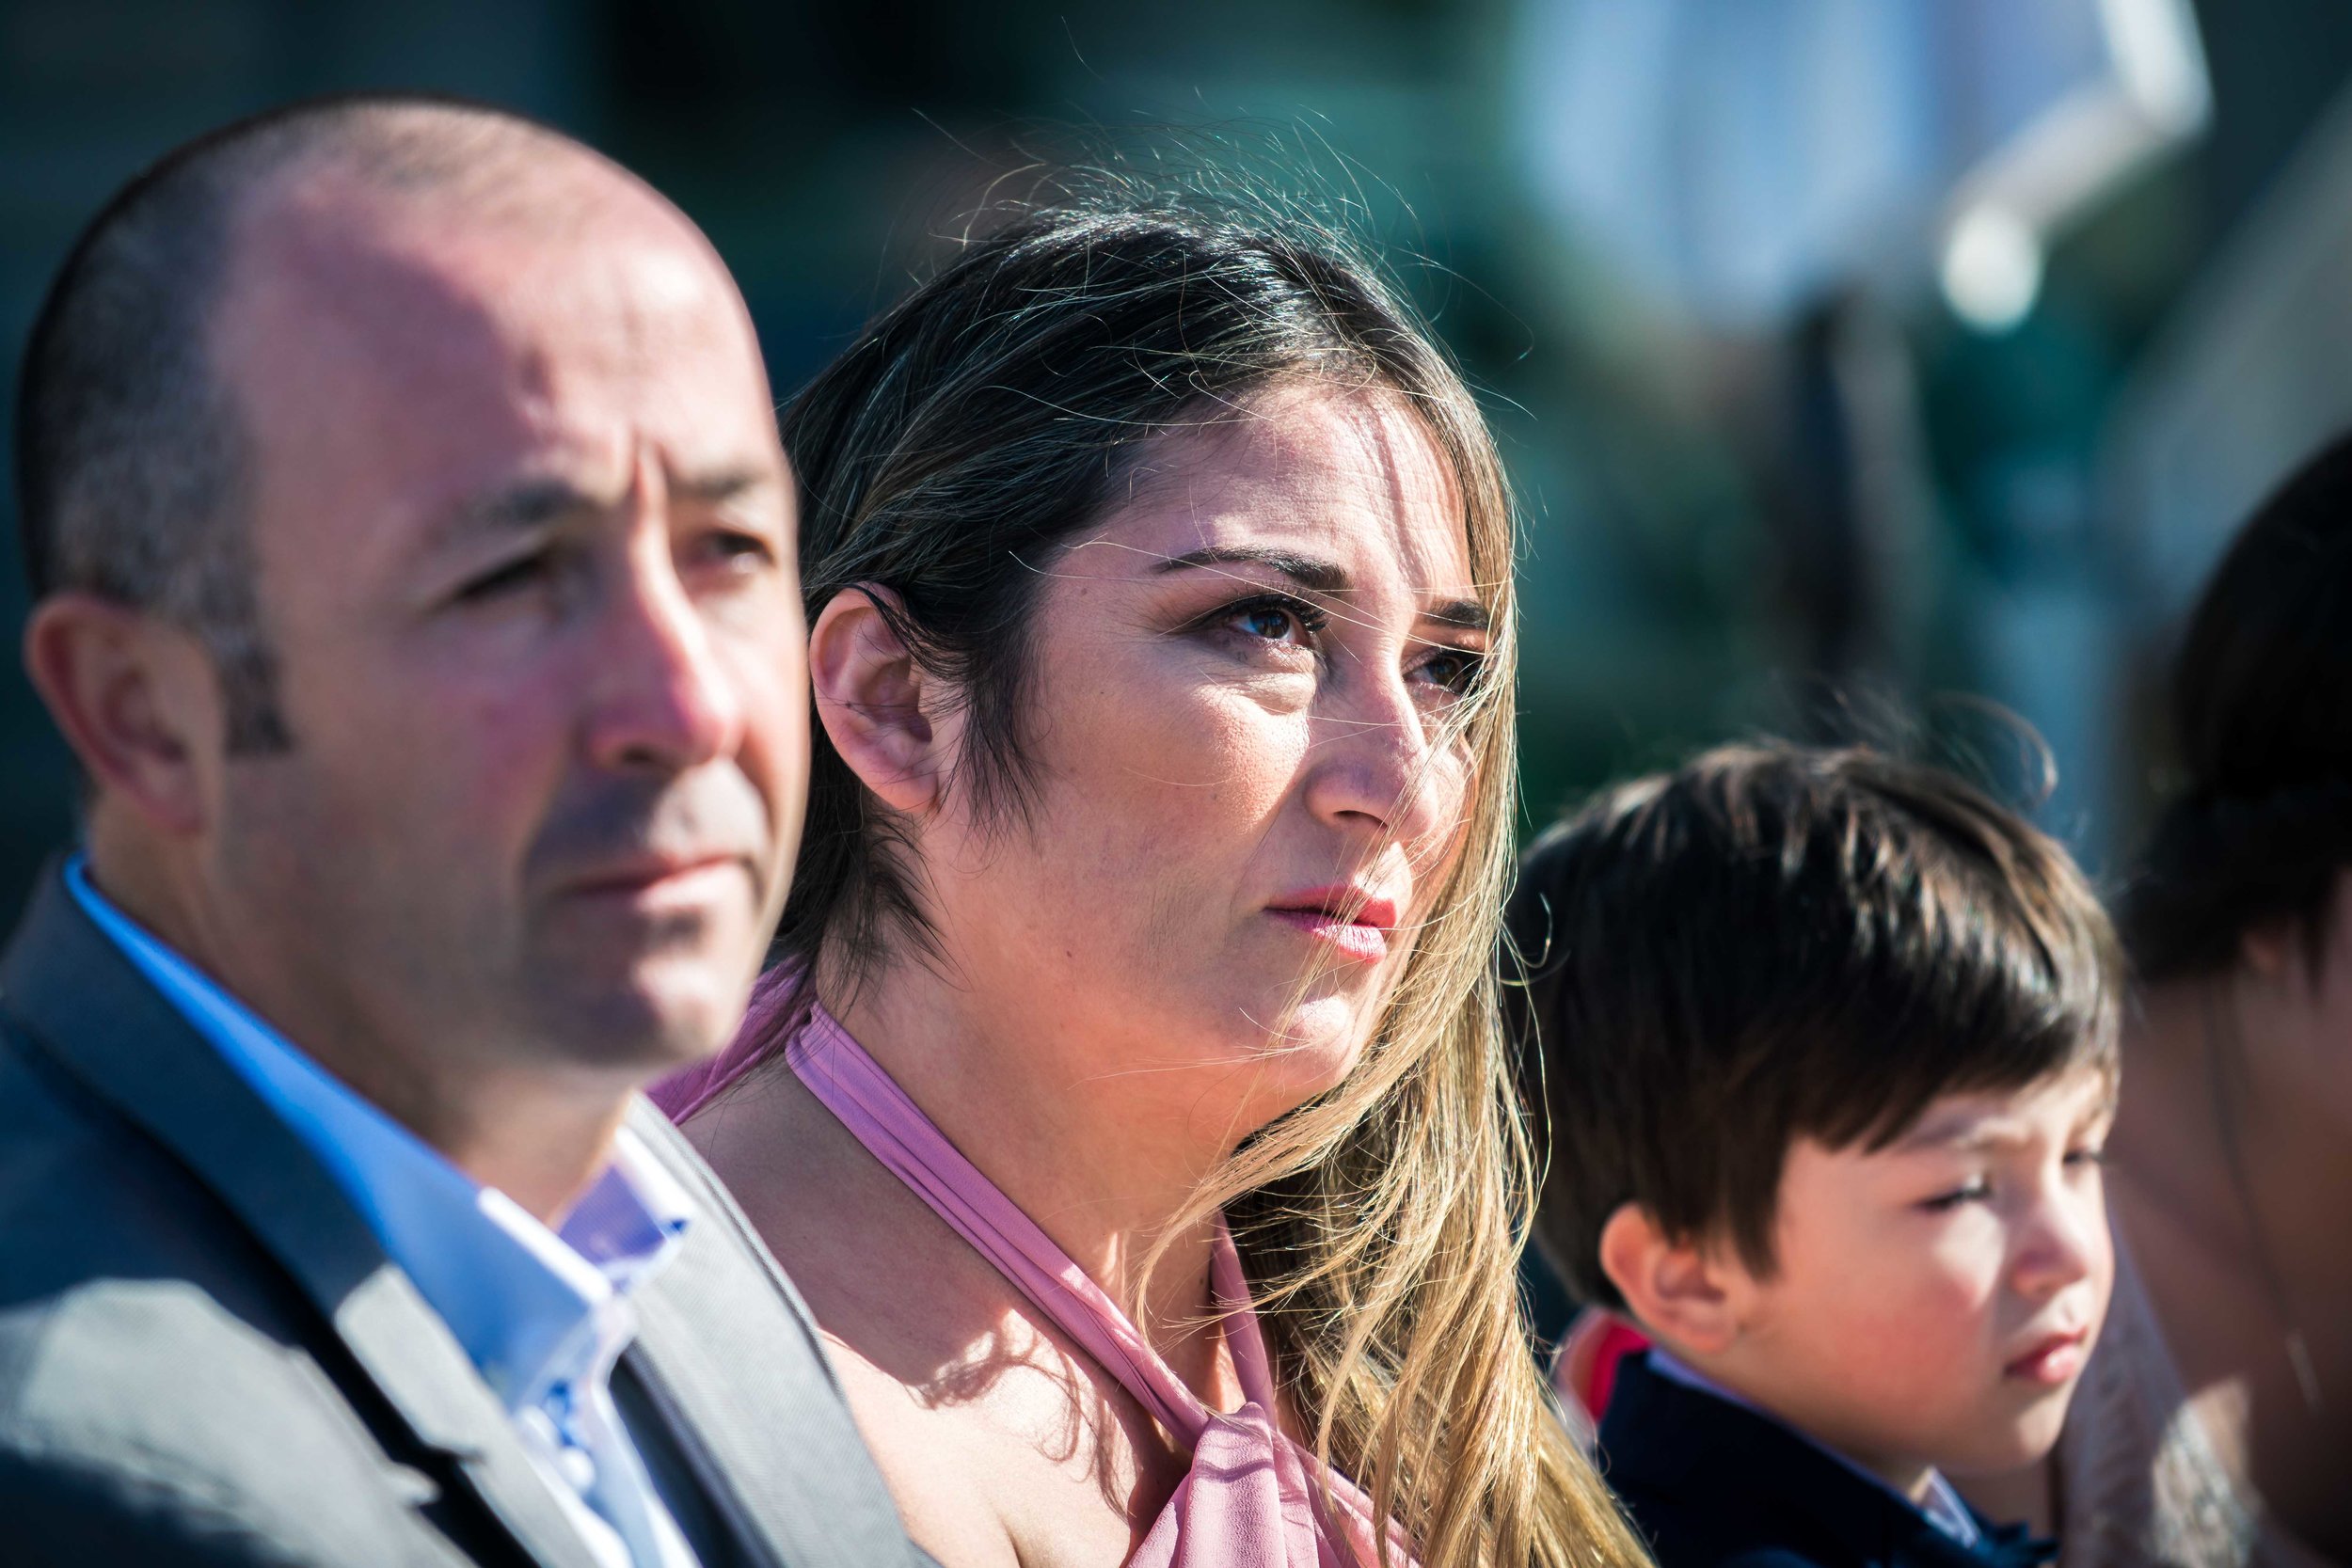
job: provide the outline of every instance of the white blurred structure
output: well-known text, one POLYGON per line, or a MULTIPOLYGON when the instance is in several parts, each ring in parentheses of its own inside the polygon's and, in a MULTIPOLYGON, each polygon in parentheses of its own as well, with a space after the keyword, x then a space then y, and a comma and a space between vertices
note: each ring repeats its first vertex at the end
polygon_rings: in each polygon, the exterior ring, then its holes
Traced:
POLYGON ((2230 537, 2265 495, 2328 440, 2352 427, 2352 91, 2342 94, 2188 292, 2121 397, 2108 425, 2102 464, 2102 508, 2134 570, 2133 593, 2150 632, 2160 632, 2185 615, 2230 537))
POLYGON ((1904 293, 1933 279, 1961 317, 1985 331, 2014 325, 2035 301, 2046 239, 2105 191, 2203 127, 2211 109, 2207 73, 2188 0, 1524 0, 1517 55, 1517 119, 1534 182, 1572 238, 1709 324, 1740 329, 1772 325, 1825 293, 1858 283, 1904 293))

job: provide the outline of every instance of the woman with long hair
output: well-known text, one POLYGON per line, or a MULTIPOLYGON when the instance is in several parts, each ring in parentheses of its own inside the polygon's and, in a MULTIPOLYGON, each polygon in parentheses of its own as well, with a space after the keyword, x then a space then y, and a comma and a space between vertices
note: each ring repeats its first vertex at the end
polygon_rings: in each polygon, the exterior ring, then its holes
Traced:
POLYGON ((2352 1442, 2352 1255, 2344 1227, 2352 1205, 2352 439, 2319 454, 2259 508, 2235 538, 2200 598, 2176 657, 2169 707, 2179 776, 2122 898, 2120 924, 2138 984, 2123 1030, 2124 1092, 2109 1147, 2107 1191, 2118 1247, 2117 1281, 2106 1331, 2079 1387, 2052 1465, 1981 1490, 1987 1504, 2035 1510, 2061 1536, 2064 1568, 2284 1568, 2352 1560, 2352 1492, 2344 1485, 2352 1442))
POLYGON ((1512 845, 1513 514, 1494 443, 1461 377, 1373 268, 1322 230, 1119 201, 1030 214, 976 242, 875 323, 786 410, 786 440, 803 489, 803 554, 818 730, 809 819, 774 968, 736 1048, 671 1102, 816 1310, 856 1413, 916 1539, 946 1564, 1638 1564, 1644 1554, 1551 1415, 1523 1332, 1515 1281, 1532 1176, 1496 1021, 1492 958, 1512 845))

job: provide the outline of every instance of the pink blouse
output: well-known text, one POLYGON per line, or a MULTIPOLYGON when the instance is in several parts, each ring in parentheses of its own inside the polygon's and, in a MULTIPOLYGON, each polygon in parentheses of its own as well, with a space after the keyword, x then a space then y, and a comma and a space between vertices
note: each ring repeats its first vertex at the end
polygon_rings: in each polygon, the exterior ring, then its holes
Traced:
MULTIPOLYGON (((1211 1282, 1245 1399, 1237 1410, 1213 1412, 1175 1376, 1106 1293, 954 1147, 837 1021, 788 980, 772 975, 763 982, 743 1032, 720 1058, 660 1085, 654 1098, 681 1122, 766 1056, 779 1029, 788 1030, 785 1058, 806 1087, 852 1134, 1193 1453, 1190 1469, 1130 1560, 1131 1568, 1343 1568, 1375 1561, 1370 1501, 1348 1479, 1329 1471, 1278 1426, 1272 1367, 1233 1243, 1220 1218, 1213 1246, 1211 1282), (1322 1492, 1327 1482, 1332 1513, 1325 1512, 1322 1492)), ((1392 1535, 1391 1562, 1411 1561, 1392 1535)))

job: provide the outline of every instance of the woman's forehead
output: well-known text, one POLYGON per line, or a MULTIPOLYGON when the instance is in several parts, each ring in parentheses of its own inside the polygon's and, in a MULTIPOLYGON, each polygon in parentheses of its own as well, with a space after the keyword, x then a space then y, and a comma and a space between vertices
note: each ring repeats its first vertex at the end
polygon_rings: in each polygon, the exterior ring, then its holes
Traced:
POLYGON ((1343 567, 1353 579, 1389 582, 1420 597, 1475 597, 1461 491, 1450 463, 1420 417, 1392 391, 1299 388, 1264 394, 1216 422, 1156 440, 1090 537, 1118 548, 1102 554, 1129 558, 1126 569, 1139 576, 1157 562, 1203 550, 1279 550, 1343 567))

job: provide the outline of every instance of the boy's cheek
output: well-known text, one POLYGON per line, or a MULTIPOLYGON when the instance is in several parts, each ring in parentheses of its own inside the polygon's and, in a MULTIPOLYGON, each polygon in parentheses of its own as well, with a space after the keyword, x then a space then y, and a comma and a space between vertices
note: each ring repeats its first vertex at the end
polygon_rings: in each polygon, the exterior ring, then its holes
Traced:
POLYGON ((1808 1300, 1778 1300, 1773 1312, 1793 1337, 1802 1336, 1816 1375, 1838 1379, 1894 1414, 1963 1401, 1995 1370, 1986 1365, 1999 1331, 2001 1250, 1996 1242, 1950 1231, 1906 1213, 1854 1238, 1840 1257, 1811 1259, 1804 1276, 1826 1287, 1806 1292, 1808 1300))

